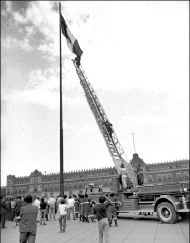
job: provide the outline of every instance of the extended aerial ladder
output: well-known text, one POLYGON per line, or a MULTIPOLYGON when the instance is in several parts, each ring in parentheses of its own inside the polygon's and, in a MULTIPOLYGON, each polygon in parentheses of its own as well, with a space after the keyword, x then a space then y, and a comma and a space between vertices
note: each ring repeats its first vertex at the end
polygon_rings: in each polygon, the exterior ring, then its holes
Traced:
POLYGON ((110 131, 110 127, 108 127, 106 123, 111 124, 109 121, 107 116, 94 90, 92 86, 88 80, 86 75, 81 65, 79 67, 77 64, 75 60, 73 60, 74 65, 77 73, 80 80, 80 83, 83 89, 88 103, 97 123, 101 133, 102 133, 104 139, 115 166, 118 173, 121 163, 123 163, 127 171, 129 177, 134 187, 136 187, 137 183, 137 181, 136 176, 132 167, 129 162, 126 161, 126 156, 113 128, 111 128, 111 134, 110 131))

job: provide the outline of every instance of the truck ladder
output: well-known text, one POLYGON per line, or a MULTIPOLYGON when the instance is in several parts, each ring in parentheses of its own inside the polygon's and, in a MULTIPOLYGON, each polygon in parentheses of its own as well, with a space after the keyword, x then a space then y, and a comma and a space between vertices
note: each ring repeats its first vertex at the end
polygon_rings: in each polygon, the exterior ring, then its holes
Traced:
POLYGON ((112 134, 111 136, 105 124, 106 121, 109 121, 103 108, 92 86, 88 80, 83 69, 81 65, 79 66, 78 67, 74 59, 73 62, 77 73, 80 80, 80 83, 84 91, 87 101, 94 116, 100 131, 102 134, 106 144, 109 152, 111 156, 117 171, 117 173, 122 162, 127 170, 128 175, 134 187, 136 187, 137 183, 137 181, 136 176, 132 167, 129 162, 128 163, 124 157, 126 158, 126 156, 113 128, 112 129, 112 134))

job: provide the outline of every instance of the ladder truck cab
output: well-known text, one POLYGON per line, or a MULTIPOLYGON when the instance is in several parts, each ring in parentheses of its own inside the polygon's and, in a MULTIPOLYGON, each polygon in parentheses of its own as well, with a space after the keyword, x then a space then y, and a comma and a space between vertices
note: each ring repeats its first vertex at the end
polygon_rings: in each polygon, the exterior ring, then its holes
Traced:
POLYGON ((82 193, 85 194, 87 194, 92 202, 95 204, 99 202, 99 196, 103 194, 106 195, 110 192, 104 192, 102 187, 101 185, 99 186, 94 185, 94 183, 90 183, 89 185, 85 186, 85 187, 82 193))
MULTIPOLYGON (((107 116, 92 86, 88 80, 82 66, 77 64, 76 60, 72 60, 74 65, 86 98, 90 108, 94 116, 96 122, 102 135, 108 150, 116 168, 118 175, 120 175, 122 170, 127 172, 124 178, 127 180, 127 186, 125 190, 120 187, 121 181, 117 178, 114 192, 121 204, 118 210, 118 213, 131 213, 139 215, 151 215, 156 214, 160 221, 164 223, 175 223, 179 216, 183 218, 189 211, 189 181, 184 183, 153 184, 149 185, 147 184, 143 184, 141 180, 137 180, 137 172, 143 176, 142 171, 135 171, 131 164, 127 160, 127 158, 112 125, 107 116)), ((99 189, 94 187, 91 184, 91 196, 94 190, 99 189)), ((96 196, 101 193, 98 191, 96 196)), ((97 202, 97 197, 95 201, 97 202)))

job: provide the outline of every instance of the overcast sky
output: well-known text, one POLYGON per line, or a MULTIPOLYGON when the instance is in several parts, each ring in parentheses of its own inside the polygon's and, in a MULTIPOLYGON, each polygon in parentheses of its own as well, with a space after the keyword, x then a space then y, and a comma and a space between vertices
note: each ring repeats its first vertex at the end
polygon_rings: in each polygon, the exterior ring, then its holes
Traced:
MULTIPOLYGON (((62 6, 62 13, 71 31, 77 39, 83 52, 81 63, 102 105, 129 160, 134 152, 133 141, 131 133, 135 136, 136 151, 146 163, 153 163, 187 159, 189 155, 189 10, 189 1, 105 1, 92 2, 74 1, 69 2, 63 1, 62 6)), ((36 168, 43 173, 59 172, 59 25, 58 2, 51 1, 7 1, 1 3, 1 116, 1 139, 2 143, 1 160, 2 185, 6 185, 6 175, 11 174, 18 176, 29 176, 36 168)), ((64 171, 70 171, 83 169, 108 167, 114 165, 87 102, 71 59, 75 57, 68 48, 64 36, 62 36, 63 84, 63 116, 64 138, 64 171)))

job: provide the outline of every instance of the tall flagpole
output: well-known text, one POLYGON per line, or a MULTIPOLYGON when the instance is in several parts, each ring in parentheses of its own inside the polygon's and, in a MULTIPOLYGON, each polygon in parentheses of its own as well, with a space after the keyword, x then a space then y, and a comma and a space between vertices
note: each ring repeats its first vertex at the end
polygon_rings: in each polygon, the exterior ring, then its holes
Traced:
POLYGON ((60 19, 61 13, 61 4, 59 1, 59 28, 60 46, 60 195, 63 196, 64 194, 64 177, 63 173, 64 169, 63 164, 63 133, 62 116, 62 54, 61 37, 61 17, 60 19))

